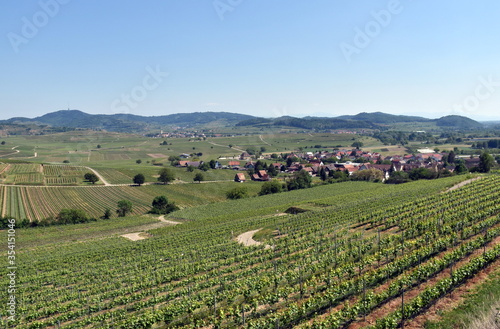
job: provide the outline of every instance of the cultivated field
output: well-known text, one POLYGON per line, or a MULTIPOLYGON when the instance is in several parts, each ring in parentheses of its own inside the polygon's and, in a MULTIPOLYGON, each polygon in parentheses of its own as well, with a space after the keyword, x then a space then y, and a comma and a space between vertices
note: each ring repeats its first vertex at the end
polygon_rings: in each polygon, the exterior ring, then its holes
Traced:
MULTIPOLYGON (((392 186, 366 183, 352 184, 335 184, 308 190, 288 192, 290 199, 284 200, 280 194, 255 198, 262 207, 252 212, 248 200, 225 202, 234 213, 202 217, 187 211, 172 214, 188 218, 182 224, 149 231, 151 238, 134 242, 118 236, 119 231, 113 231, 109 237, 98 236, 75 235, 77 240, 58 244, 58 229, 46 228, 51 235, 39 243, 35 239, 24 245, 18 256, 21 269, 19 302, 24 306, 17 328, 50 327, 80 328, 86 327, 145 328, 154 326, 169 328, 189 327, 254 328, 331 328, 350 327, 395 328, 403 319, 406 327, 411 327, 413 318, 497 259, 500 249, 497 244, 500 235, 499 176, 489 176, 450 192, 439 193, 458 181, 457 177, 392 186), (244 247, 235 241, 236 235, 260 228, 269 233, 260 246, 244 247), (310 210, 298 215, 281 215, 281 209, 289 206, 288 202, 310 210), (326 196, 318 202, 306 199, 316 190, 326 196), (370 202, 358 197, 363 193, 370 202)), ((120 220, 95 222, 102 230, 120 220)), ((68 231, 78 230, 79 225, 69 225, 60 233, 66 236, 68 231)), ((18 233, 21 238, 30 229, 22 229, 18 233)))

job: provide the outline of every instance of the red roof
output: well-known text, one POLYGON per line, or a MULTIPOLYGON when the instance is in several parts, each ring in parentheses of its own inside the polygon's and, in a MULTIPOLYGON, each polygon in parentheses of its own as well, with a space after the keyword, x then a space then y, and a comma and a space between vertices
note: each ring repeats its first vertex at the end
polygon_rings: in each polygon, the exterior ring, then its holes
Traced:
POLYGON ((228 165, 231 166, 239 166, 240 164, 240 162, 238 161, 229 161, 228 165))

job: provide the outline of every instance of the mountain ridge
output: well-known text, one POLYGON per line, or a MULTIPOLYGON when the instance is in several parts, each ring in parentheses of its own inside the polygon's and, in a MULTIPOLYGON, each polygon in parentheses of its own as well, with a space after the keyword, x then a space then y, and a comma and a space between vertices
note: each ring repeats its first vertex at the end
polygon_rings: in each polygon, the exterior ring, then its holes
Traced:
POLYGON ((112 131, 140 131, 165 126, 195 127, 200 125, 233 126, 254 126, 258 127, 271 126, 286 126, 304 129, 326 130, 331 129, 383 129, 392 124, 409 122, 426 123, 434 123, 441 128, 472 129, 483 127, 483 124, 464 116, 452 115, 446 116, 436 119, 432 119, 416 116, 396 115, 380 112, 362 112, 355 115, 344 115, 336 117, 315 117, 309 116, 301 118, 286 116, 275 118, 267 118, 229 112, 203 112, 181 113, 153 116, 144 116, 124 113, 114 114, 89 114, 79 110, 72 110, 68 109, 47 113, 41 116, 33 118, 15 117, 0 121, 0 123, 33 123, 59 127, 101 129, 112 131))

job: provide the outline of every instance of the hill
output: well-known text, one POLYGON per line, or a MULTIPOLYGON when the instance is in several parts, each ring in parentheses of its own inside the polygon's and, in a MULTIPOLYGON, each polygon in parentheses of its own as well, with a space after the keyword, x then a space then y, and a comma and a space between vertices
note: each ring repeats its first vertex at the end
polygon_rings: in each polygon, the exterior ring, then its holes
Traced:
POLYGON ((441 127, 448 127, 464 129, 469 129, 482 128, 483 126, 484 125, 476 121, 466 117, 455 115, 450 115, 448 116, 442 117, 436 120, 436 124, 441 127))
POLYGON ((416 116, 394 115, 380 112, 366 113, 368 112, 364 112, 351 116, 341 116, 336 118, 340 119, 360 121, 365 121, 382 124, 388 124, 406 122, 430 122, 434 120, 426 118, 416 116))
POLYGON ((33 118, 16 117, 0 122, 3 123, 36 123, 59 127, 103 129, 110 131, 126 132, 135 131, 143 131, 152 128, 164 126, 174 126, 191 127, 197 125, 201 125, 210 124, 215 122, 220 126, 232 126, 241 121, 253 118, 253 116, 241 114, 224 112, 205 112, 183 113, 173 114, 161 116, 142 116, 130 114, 114 114, 110 115, 96 114, 90 114, 77 110, 62 110, 43 115, 39 117, 33 118))
POLYGON ((285 116, 273 119, 255 118, 249 120, 245 120, 238 123, 237 126, 251 126, 255 125, 260 126, 283 126, 307 129, 314 129, 318 130, 331 129, 359 129, 363 128, 368 129, 368 128, 375 129, 379 128, 376 124, 366 121, 347 120, 335 118, 327 118, 311 117, 297 118, 288 116, 285 116))
POLYGON ((438 119, 431 119, 415 116, 395 115, 379 112, 368 113, 364 112, 351 116, 327 117, 307 117, 301 118, 286 116, 275 118, 265 118, 242 114, 225 112, 205 112, 181 113, 158 116, 144 116, 129 114, 114 114, 110 115, 96 114, 90 114, 77 110, 61 110, 31 119, 30 118, 16 117, 8 120, 0 121, 0 124, 40 124, 55 127, 83 128, 92 129, 101 129, 118 132, 141 132, 153 129, 164 129, 171 127, 193 128, 222 127, 276 127, 281 126, 312 130, 353 129, 375 129, 386 130, 397 124, 414 123, 431 124, 441 128, 462 129, 474 129, 483 128, 482 124, 469 118, 455 115, 446 116, 438 119))

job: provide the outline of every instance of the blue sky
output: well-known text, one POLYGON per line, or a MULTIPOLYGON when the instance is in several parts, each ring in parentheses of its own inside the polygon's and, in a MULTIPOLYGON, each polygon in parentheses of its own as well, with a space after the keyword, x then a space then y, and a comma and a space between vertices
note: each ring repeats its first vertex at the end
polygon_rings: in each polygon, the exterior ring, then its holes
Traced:
POLYGON ((284 115, 301 116, 311 115, 330 116, 378 111, 396 114, 419 115, 432 118, 452 114, 464 115, 479 120, 500 119, 500 38, 499 1, 487 0, 477 3, 469 1, 419 1, 403 0, 377 1, 327 0, 305 1, 221 0, 105 1, 49 0, 33 1, 3 0, 0 4, 0 69, 1 75, 0 120, 16 116, 36 117, 45 113, 68 108, 81 110, 88 113, 155 115, 200 111, 225 111, 272 117, 284 115))

